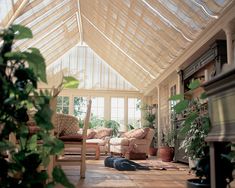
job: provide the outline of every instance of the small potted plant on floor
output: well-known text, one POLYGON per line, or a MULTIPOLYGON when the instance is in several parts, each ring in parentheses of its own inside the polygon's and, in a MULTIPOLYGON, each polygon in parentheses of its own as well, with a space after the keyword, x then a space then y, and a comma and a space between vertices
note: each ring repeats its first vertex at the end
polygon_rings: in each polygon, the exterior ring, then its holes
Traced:
POLYGON ((169 162, 173 161, 174 155, 174 145, 176 133, 174 129, 167 129, 165 130, 166 131, 162 130, 161 135, 161 146, 159 147, 159 151, 160 157, 163 162, 169 162))
POLYGON ((144 117, 145 123, 144 127, 148 127, 154 130, 154 135, 150 145, 149 152, 150 155, 152 156, 156 156, 157 152, 157 128, 155 126, 155 121, 156 117, 155 114, 154 114, 150 111, 149 110, 145 112, 144 117))

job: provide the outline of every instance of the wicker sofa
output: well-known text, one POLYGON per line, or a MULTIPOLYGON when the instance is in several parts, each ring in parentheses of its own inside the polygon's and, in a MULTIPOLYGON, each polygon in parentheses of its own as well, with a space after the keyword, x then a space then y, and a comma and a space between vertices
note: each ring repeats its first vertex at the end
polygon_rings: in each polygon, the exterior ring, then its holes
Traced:
POLYGON ((110 141, 110 150, 111 154, 117 153, 122 155, 125 156, 126 156, 127 153, 139 153, 143 154, 148 155, 148 153, 151 141, 152 141, 154 133, 154 130, 149 128, 138 128, 140 129, 135 129, 125 133, 119 138, 111 138, 110 141))
MULTIPOLYGON (((57 113, 55 116, 55 126, 54 124, 55 130, 55 134, 59 139, 68 141, 70 138, 73 139, 79 139, 80 136, 82 140, 82 131, 79 127, 79 123, 78 119, 74 116, 65 114, 61 114, 57 113)), ((109 144, 108 144, 112 134, 112 129, 108 128, 100 128, 98 129, 88 129, 87 132, 87 138, 86 143, 97 143, 99 146, 100 152, 108 153, 109 149, 109 144)), ((91 149, 93 148, 88 148, 88 153, 91 149)))

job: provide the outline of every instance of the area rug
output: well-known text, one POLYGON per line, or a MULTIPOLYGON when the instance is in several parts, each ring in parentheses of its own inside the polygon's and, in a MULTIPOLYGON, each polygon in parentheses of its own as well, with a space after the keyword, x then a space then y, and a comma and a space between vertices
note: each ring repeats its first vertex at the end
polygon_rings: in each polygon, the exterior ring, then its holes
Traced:
POLYGON ((183 164, 179 163, 171 162, 163 162, 159 160, 147 160, 143 162, 139 162, 139 164, 146 166, 147 166, 151 169, 149 170, 173 170, 188 171, 189 169, 188 165, 183 164))

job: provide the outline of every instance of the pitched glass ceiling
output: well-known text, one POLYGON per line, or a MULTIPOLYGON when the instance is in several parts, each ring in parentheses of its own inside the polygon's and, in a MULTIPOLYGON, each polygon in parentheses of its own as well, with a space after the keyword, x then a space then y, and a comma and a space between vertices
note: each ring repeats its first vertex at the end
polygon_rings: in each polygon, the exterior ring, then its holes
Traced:
POLYGON ((103 60, 96 54, 94 53, 92 49, 87 46, 76 46, 73 48, 61 58, 51 64, 47 68, 47 74, 49 79, 53 79, 58 74, 62 73, 67 76, 73 76, 77 78, 80 82, 79 89, 96 89, 103 90, 101 89, 110 90, 121 90, 136 91, 136 89, 114 70, 103 60))
POLYGON ((198 38, 200 34, 216 20, 220 17, 223 12, 234 0, 29 0, 0 0, 0 27, 4 27, 10 24, 14 19, 14 23, 26 25, 32 29, 34 35, 33 39, 16 43, 16 46, 22 49, 26 49, 33 46, 39 48, 44 56, 48 66, 58 60, 62 56, 77 44, 85 42, 89 47, 131 84, 140 91, 144 91, 168 69, 198 38))

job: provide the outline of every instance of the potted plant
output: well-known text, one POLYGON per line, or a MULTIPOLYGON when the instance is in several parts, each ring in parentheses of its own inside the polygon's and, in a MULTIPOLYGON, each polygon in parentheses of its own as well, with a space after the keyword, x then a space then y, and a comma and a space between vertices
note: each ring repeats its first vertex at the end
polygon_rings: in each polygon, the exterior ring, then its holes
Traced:
POLYGON ((161 145, 159 149, 159 151, 160 157, 163 162, 169 162, 173 161, 174 155, 174 145, 176 133, 174 129, 165 129, 165 132, 163 129, 161 132, 161 145))
POLYGON ((149 152, 150 155, 152 156, 156 156, 158 148, 157 150, 157 128, 155 126, 155 121, 156 117, 154 113, 153 115, 151 112, 152 111, 146 110, 144 116, 145 123, 144 127, 148 127, 154 130, 154 135, 150 145, 149 152))
POLYGON ((51 120, 53 112, 50 108, 51 97, 48 91, 39 91, 37 87, 37 82, 40 81, 46 82, 46 68, 44 59, 38 49, 34 48, 27 49, 26 51, 12 51, 14 42, 17 40, 32 38, 32 33, 30 29, 19 25, 13 25, 8 28, 0 31, 1 44, 0 49, 0 168, 0 187, 45 187, 43 186, 54 187, 57 182, 67 187, 74 187, 68 180, 61 168, 57 166, 53 169, 52 174, 48 174, 46 170, 41 170, 41 166, 47 169, 51 156, 59 154, 63 147, 63 143, 50 134, 53 128, 51 120), (31 136, 29 135, 30 131, 28 124, 29 117, 28 112, 31 108, 35 109, 35 113, 33 119, 39 129, 36 133, 31 136), (10 139, 11 135, 15 135, 16 140, 10 139), (38 139, 44 140, 39 144, 38 139))
MULTIPOLYGON (((199 97, 195 98, 187 99, 182 95, 176 95, 171 97, 171 100, 175 100, 179 102, 173 107, 176 114, 183 114, 184 118, 185 118, 182 124, 182 127, 179 133, 184 139, 181 144, 180 148, 184 148, 186 155, 190 158, 188 159, 198 160, 195 167, 191 168, 195 170, 196 174, 200 178, 188 180, 187 184, 189 188, 200 187, 210 187, 210 165, 209 148, 206 142, 205 143, 205 138, 209 132, 210 128, 210 122, 207 109, 207 103, 205 103, 206 96, 204 92, 199 97)), ((230 177, 232 173, 230 169, 232 165, 223 154, 217 162, 224 163, 222 170, 225 175, 228 170, 228 175, 221 182, 225 182, 226 178, 230 177)), ((201 82, 198 80, 193 80, 188 86, 191 91, 199 87, 201 82)))

